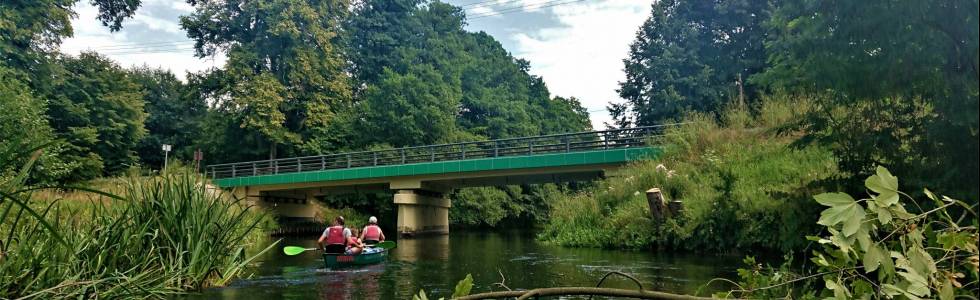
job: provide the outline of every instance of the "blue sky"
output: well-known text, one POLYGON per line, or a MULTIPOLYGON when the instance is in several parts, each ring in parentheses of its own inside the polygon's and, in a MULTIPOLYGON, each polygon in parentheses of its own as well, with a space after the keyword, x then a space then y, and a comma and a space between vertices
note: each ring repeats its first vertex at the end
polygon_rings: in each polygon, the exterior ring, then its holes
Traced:
MULTIPOLYGON (((531 62, 531 73, 543 77, 553 95, 579 98, 589 111, 594 128, 601 129, 610 118, 604 107, 611 101, 621 101, 616 92, 617 82, 624 80, 622 59, 626 57, 629 44, 633 39, 638 28, 649 14, 651 1, 633 0, 450 0, 446 2, 464 7, 468 16, 468 31, 484 31, 493 36, 513 55, 531 62)), ((125 21, 123 29, 112 34, 95 19, 97 12, 87 1, 80 1, 77 8, 78 16, 72 23, 75 31, 73 37, 64 41, 62 51, 73 54, 85 50, 94 50, 105 54, 124 66, 145 65, 170 69, 183 79, 185 72, 195 72, 214 67, 221 67, 226 59, 220 55, 200 60, 192 55, 192 44, 178 25, 178 17, 194 10, 183 1, 143 0, 143 4, 134 18, 125 21)))

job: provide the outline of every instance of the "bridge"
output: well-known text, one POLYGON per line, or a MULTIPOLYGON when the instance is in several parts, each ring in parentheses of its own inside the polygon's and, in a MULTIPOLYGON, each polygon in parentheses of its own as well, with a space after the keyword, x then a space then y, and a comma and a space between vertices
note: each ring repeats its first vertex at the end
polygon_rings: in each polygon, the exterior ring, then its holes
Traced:
POLYGON ((445 196, 455 188, 539 183, 583 181, 603 177, 608 172, 634 160, 654 157, 660 154, 660 149, 653 142, 668 125, 549 135, 333 154, 210 165, 205 170, 218 186, 231 190, 236 197, 248 199, 259 206, 272 209, 282 216, 296 218, 313 218, 316 212, 312 203, 317 197, 350 192, 391 190, 397 209, 397 231, 403 235, 434 233, 448 233, 450 199, 445 196))

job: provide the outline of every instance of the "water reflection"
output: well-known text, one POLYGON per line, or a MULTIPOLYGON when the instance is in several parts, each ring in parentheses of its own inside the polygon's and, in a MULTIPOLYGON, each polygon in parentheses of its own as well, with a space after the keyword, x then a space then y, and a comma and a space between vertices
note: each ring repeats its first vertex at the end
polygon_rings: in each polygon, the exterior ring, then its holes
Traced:
MULTIPOLYGON (((708 255, 669 254, 591 249, 574 249, 543 245, 535 241, 532 234, 514 231, 497 233, 479 232, 455 232, 451 236, 439 236, 400 240, 386 263, 361 268, 341 270, 325 270, 318 253, 306 253, 296 256, 286 256, 278 251, 268 253, 252 271, 256 273, 255 277, 235 282, 229 287, 206 290, 202 293, 184 296, 189 299, 408 299, 421 288, 431 295, 449 296, 457 281, 471 273, 474 278, 474 293, 500 289, 492 284, 501 281, 501 272, 506 278, 506 284, 512 289, 526 289, 549 286, 590 286, 609 271, 620 271, 638 277, 647 289, 691 294, 714 277, 733 277, 741 257, 716 257, 708 255)), ((631 282, 617 278, 608 280, 604 286, 627 288, 636 288, 631 282)), ((311 238, 284 241, 283 245, 313 246, 316 242, 311 238)))

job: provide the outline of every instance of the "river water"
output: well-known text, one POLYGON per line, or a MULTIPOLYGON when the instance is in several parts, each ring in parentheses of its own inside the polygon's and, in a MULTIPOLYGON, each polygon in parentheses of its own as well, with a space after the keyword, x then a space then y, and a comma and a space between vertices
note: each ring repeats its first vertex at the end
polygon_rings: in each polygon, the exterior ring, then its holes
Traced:
MULTIPOLYGON (((474 232, 456 231, 450 235, 397 240, 398 247, 391 252, 386 263, 361 268, 341 270, 325 270, 318 253, 309 252, 294 256, 286 256, 276 249, 258 259, 259 263, 250 270, 254 275, 250 278, 238 280, 226 287, 208 289, 198 293, 180 297, 186 299, 410 299, 421 287, 433 299, 450 296, 456 283, 468 274, 472 274, 474 281, 473 292, 500 291, 501 273, 505 279, 504 284, 512 289, 529 289, 537 287, 576 286, 594 286, 601 277, 611 271, 620 271, 634 276, 643 283, 645 289, 688 294, 694 294, 710 280, 717 277, 734 278, 736 269, 740 267, 741 257, 678 253, 658 254, 647 251, 622 251, 557 247, 537 242, 532 234, 515 231, 495 232, 474 232)), ((634 283, 612 276, 602 285, 608 287, 635 288, 634 283)), ((296 245, 312 247, 316 242, 312 238, 283 240, 280 245, 296 245)), ((708 295, 714 290, 707 288, 700 290, 700 295, 708 295)))

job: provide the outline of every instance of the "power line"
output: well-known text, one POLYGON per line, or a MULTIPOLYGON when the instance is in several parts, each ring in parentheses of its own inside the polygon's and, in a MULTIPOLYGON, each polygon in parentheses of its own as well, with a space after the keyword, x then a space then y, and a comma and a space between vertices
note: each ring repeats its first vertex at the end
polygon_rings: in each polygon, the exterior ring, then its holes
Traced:
MULTIPOLYGON (((165 53, 171 52, 176 53, 181 53, 193 50, 195 48, 182 48, 179 46, 188 46, 194 44, 194 41, 160 41, 154 42, 125 44, 88 48, 90 50, 109 55, 123 55, 165 53)), ((467 16, 467 20, 472 20, 514 13, 524 12, 533 9, 539 9, 553 7, 586 1, 588 0, 552 0, 548 1, 527 5, 511 6, 507 8, 495 11, 483 13, 478 13, 467 16)), ((487 0, 466 4, 461 7, 470 7, 471 11, 473 8, 495 6, 522 1, 523 0, 511 0, 500 2, 496 0, 487 0)))
POLYGON ((529 7, 521 6, 483 14, 477 14, 472 16, 468 16, 466 20, 472 20, 501 15, 520 12, 523 12, 530 9, 536 9, 552 7, 569 4, 586 1, 588 0, 553 0, 547 2, 537 3, 540 5, 529 7))

